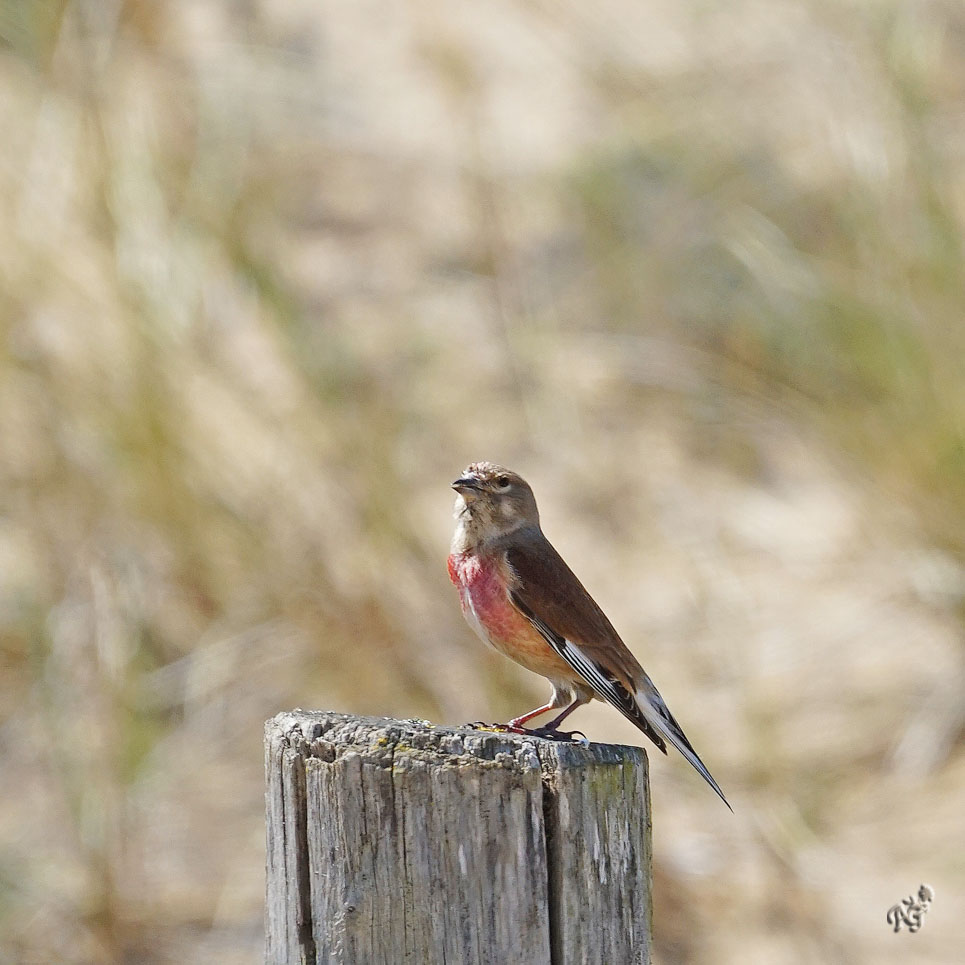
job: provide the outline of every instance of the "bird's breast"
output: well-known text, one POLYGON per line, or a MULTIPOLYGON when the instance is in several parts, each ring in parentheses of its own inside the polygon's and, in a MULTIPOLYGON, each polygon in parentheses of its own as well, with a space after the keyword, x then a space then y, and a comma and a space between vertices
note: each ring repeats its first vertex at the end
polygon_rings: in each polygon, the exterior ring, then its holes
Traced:
POLYGON ((529 621, 511 603, 507 586, 508 566, 498 558, 485 557, 472 553, 454 553, 448 558, 449 576, 459 590, 462 609, 467 621, 484 641, 529 669, 553 679, 563 679, 573 673, 529 621))
POLYGON ((466 618, 483 639, 495 645, 497 640, 510 639, 533 631, 532 625, 514 608, 509 598, 505 567, 497 558, 485 557, 472 553, 460 553, 449 556, 449 572, 451 580, 459 589, 461 605, 466 618))

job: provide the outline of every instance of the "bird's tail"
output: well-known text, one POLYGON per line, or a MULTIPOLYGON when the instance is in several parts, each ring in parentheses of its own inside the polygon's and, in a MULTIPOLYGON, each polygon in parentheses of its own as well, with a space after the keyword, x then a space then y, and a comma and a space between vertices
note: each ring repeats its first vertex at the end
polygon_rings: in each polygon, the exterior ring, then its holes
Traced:
POLYGON ((663 699, 650 679, 646 676, 644 685, 639 688, 634 696, 641 713, 654 730, 671 742, 697 771, 733 813, 733 810, 719 786, 692 746, 682 729, 667 707, 663 699))

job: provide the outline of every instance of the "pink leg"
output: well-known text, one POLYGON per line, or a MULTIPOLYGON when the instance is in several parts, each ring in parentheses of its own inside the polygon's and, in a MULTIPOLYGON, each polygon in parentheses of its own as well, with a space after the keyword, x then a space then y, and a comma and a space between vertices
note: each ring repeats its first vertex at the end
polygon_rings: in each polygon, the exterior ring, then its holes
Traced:
POLYGON ((543 726, 542 730, 547 731, 554 731, 558 729, 560 724, 574 711, 588 701, 582 698, 577 698, 556 717, 551 721, 543 726))
POLYGON ((565 691, 561 692, 554 690, 552 698, 548 703, 518 717, 505 724, 487 725, 481 722, 466 725, 470 727, 512 732, 557 740, 567 740, 572 738, 572 734, 577 732, 567 733, 558 730, 559 725, 576 709, 588 702, 592 698, 589 694, 578 696, 556 717, 547 724, 534 730, 523 726, 531 719, 552 710, 558 710, 565 702, 571 692, 565 691))
MULTIPOLYGON (((521 727, 528 721, 535 717, 544 713, 558 708, 560 705, 555 699, 554 693, 554 699, 547 703, 547 704, 518 717, 509 722, 508 728, 517 728, 521 727)), ((572 708, 571 706, 564 714, 569 712, 572 708)))

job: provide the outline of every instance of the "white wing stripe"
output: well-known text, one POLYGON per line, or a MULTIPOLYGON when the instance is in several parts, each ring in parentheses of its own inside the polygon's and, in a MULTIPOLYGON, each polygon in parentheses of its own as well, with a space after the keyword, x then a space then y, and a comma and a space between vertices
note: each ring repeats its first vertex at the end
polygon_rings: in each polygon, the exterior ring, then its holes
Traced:
POLYGON ((601 672, 600 668, 583 653, 576 644, 567 639, 563 639, 562 646, 557 648, 561 656, 596 689, 598 693, 619 706, 621 702, 620 696, 613 682, 605 677, 601 672))
POLYGON ((528 618, 556 652, 588 682, 600 696, 639 726, 640 722, 634 719, 634 711, 642 716, 656 733, 668 739, 707 782, 729 809, 733 810, 720 788, 673 719, 661 696, 648 677, 647 682, 653 693, 648 693, 643 688, 632 694, 614 681, 607 678, 598 665, 579 649, 578 645, 554 631, 527 608, 515 594, 511 594, 511 598, 520 611, 528 618))
POLYGON ((630 693, 605 676, 597 664, 585 655, 576 644, 556 632, 534 614, 515 594, 511 594, 512 601, 528 618, 556 652, 578 673, 592 686, 601 697, 626 714, 625 705, 628 699, 632 704, 633 698, 630 693))

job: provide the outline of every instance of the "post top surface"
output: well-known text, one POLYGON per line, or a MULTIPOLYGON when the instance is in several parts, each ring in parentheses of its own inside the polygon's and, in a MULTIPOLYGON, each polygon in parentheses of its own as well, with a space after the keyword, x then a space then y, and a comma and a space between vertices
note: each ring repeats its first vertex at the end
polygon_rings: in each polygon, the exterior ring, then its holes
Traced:
POLYGON ((395 759, 401 754, 424 758, 469 758, 505 766, 512 764, 525 769, 550 766, 554 769, 577 768, 594 765, 647 765, 646 751, 641 747, 599 743, 558 742, 532 736, 460 726, 436 725, 426 720, 385 718, 296 709, 278 714, 266 722, 266 737, 271 744, 287 746, 306 756, 332 761, 354 751, 373 752, 382 747, 395 759))

